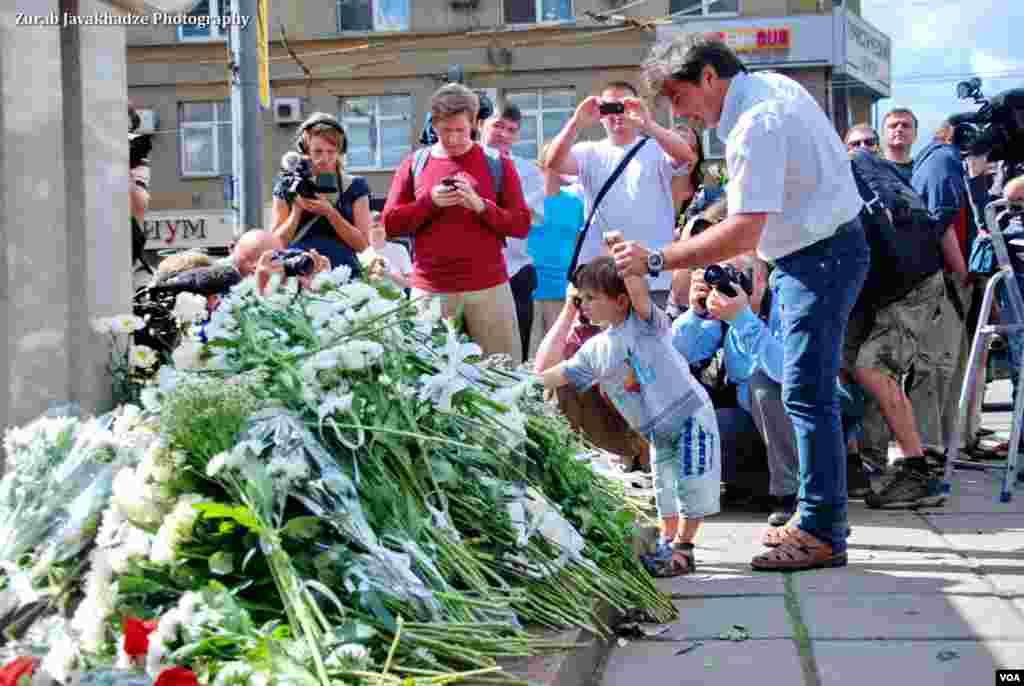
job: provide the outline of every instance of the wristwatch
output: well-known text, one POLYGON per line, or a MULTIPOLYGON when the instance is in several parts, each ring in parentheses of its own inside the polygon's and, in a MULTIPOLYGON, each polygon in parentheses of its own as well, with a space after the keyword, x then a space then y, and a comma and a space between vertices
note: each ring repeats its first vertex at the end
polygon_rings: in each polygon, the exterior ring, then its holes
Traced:
POLYGON ((663 269, 664 265, 664 257, 661 251, 649 253, 647 260, 647 268, 648 274, 652 277, 658 277, 663 269))

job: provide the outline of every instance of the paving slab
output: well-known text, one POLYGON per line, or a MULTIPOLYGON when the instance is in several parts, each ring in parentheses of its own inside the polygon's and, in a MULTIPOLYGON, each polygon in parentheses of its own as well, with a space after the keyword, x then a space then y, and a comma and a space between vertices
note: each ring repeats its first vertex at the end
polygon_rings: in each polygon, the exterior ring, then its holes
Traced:
POLYGON ((800 597, 801 615, 812 639, 894 639, 913 640, 954 639, 967 640, 981 638, 995 640, 1024 641, 1024 615, 1009 600, 993 596, 890 594, 852 596, 848 595, 804 594, 800 597))
POLYGON ((858 596, 865 594, 911 594, 932 595, 936 594, 989 595, 998 594, 998 590, 990 579, 984 575, 956 567, 954 571, 932 562, 909 560, 905 562, 890 562, 877 565, 867 564, 851 564, 844 568, 794 574, 794 586, 799 593, 836 594, 847 594, 858 596))
POLYGON ((793 630, 787 614, 784 596, 748 596, 744 597, 693 597, 673 600, 680 617, 664 636, 677 640, 694 640, 717 639, 734 625, 742 625, 753 639, 792 638, 793 630))
POLYGON ((983 562, 987 558, 997 557, 1011 559, 1024 559, 1024 513, 1008 513, 999 515, 985 514, 964 514, 955 517, 939 516, 928 514, 924 515, 930 525, 934 526, 958 553, 971 557, 976 557, 983 562))
POLYGON ((804 683, 800 660, 793 640, 751 640, 740 642, 711 640, 682 655, 674 655, 682 647, 686 647, 688 643, 675 644, 640 642, 613 649, 600 686, 634 686, 641 684, 682 686, 697 685, 712 686, 732 684, 758 684, 762 686, 798 686, 804 683))
POLYGON ((923 642, 890 641, 814 641, 813 649, 821 686, 862 686, 866 684, 892 685, 899 684, 926 684, 930 686, 950 686, 985 685, 994 683, 994 673, 997 668, 1021 668, 1024 664, 1024 642, 933 641, 923 642))
POLYGON ((663 592, 675 598, 702 596, 781 595, 785 593, 784 578, 778 574, 762 574, 751 571, 748 563, 729 565, 700 563, 696 574, 657 580, 656 585, 663 592))

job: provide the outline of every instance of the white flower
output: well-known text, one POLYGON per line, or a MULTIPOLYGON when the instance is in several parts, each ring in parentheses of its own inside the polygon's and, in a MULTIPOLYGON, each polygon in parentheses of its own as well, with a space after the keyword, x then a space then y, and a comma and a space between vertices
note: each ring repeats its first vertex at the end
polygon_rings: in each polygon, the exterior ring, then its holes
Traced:
POLYGON ((171 480, 173 476, 173 459, 168 445, 164 440, 160 439, 153 442, 147 449, 137 470, 139 477, 145 482, 161 485, 171 480))
POLYGON ((124 435, 135 429, 143 420, 142 413, 139 407, 133 404, 127 404, 122 407, 120 413, 114 422, 113 427, 113 434, 119 437, 124 435))
POLYGON ((202 344, 192 339, 185 338, 172 354, 172 358, 175 368, 179 370, 196 369, 202 367, 202 360, 201 355, 203 348, 202 344))
POLYGON ((421 375, 420 381, 423 385, 419 393, 420 400, 430 400, 443 411, 450 412, 452 408, 452 400, 455 394, 470 386, 469 378, 475 378, 479 371, 471 365, 465 364, 464 359, 482 353, 480 346, 474 343, 460 343, 454 325, 450 320, 446 320, 447 336, 444 353, 447 358, 446 364, 437 375, 421 375))
POLYGON ((121 537, 123 542, 119 545, 109 550, 109 559, 113 571, 118 574, 126 573, 130 561, 134 559, 145 559, 149 557, 153 539, 152 535, 129 524, 124 529, 121 537))
POLYGON ((113 571, 109 562, 107 551, 97 548, 90 557, 90 571, 86 574, 85 597, 71 621, 71 628, 80 635, 82 650, 91 653, 100 653, 106 641, 106 620, 114 612, 117 592, 112 583, 113 571))
POLYGON ((248 458, 249 445, 239 444, 229 451, 225 451, 220 453, 210 460, 207 465, 206 472, 209 477, 214 477, 223 470, 237 470, 248 458))
POLYGON ((112 318, 106 317, 101 318, 95 318, 91 320, 91 326, 94 331, 102 335, 109 334, 112 332, 112 318))
POLYGON ((79 653, 77 645, 68 634, 63 622, 47 636, 47 642, 50 649, 40 666, 40 670, 54 679, 60 684, 67 684, 72 672, 76 667, 79 657, 79 653))
POLYGON ((178 294, 175 300, 173 311, 174 316, 182 323, 190 323, 199 320, 205 319, 207 315, 207 300, 203 296, 196 294, 183 292, 178 294))
POLYGON ((163 659, 166 652, 166 643, 173 641, 177 637, 178 631, 182 623, 182 617, 179 608, 175 607, 162 615, 154 632, 150 635, 148 649, 146 657, 146 671, 151 677, 155 678, 163 668, 163 659))
POLYGON ((133 367, 141 369, 147 369, 153 366, 158 360, 156 352, 150 347, 143 345, 132 345, 130 353, 130 362, 133 367))
POLYGON ((342 369, 353 370, 361 370, 373 365, 384 353, 384 349, 381 344, 373 341, 355 340, 338 347, 339 365, 342 369))
POLYGON ((355 305, 357 305, 377 297, 379 292, 370 285, 360 281, 356 281, 350 283, 339 289, 341 294, 355 305))
POLYGON ((313 278, 311 282, 311 290, 316 291, 321 291, 329 287, 337 288, 347 283, 351 277, 351 268, 346 265, 340 265, 330 271, 317 273, 313 278))
POLYGON ((157 495, 135 469, 123 468, 115 476, 112 487, 111 504, 118 509, 124 518, 142 525, 154 525, 160 522, 163 515, 157 495))
POLYGON ((116 544, 119 538, 119 533, 122 525, 127 522, 120 510, 116 507, 111 506, 106 509, 102 516, 101 524, 96 537, 96 543, 98 547, 108 547, 116 544))
POLYGON ((117 334, 129 334, 144 328, 146 324, 142 318, 131 314, 121 314, 110 318, 110 332, 117 334))
POLYGON ((203 500, 201 496, 194 494, 186 494, 180 498, 172 511, 164 520, 154 540, 150 554, 150 560, 157 564, 169 564, 177 558, 177 548, 190 537, 194 525, 199 516, 199 511, 193 506, 203 500))

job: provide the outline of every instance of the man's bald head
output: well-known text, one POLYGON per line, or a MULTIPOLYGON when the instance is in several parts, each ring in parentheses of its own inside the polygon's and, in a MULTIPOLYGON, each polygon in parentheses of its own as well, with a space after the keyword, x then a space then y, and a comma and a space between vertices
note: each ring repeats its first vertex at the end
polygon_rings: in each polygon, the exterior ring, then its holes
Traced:
POLYGON ((1004 198, 1009 201, 1013 202, 1024 203, 1024 176, 1019 176, 1005 183, 1004 190, 1004 198))
POLYGON ((254 229, 244 233, 237 242, 232 252, 232 259, 239 272, 244 276, 254 273, 257 262, 262 254, 269 250, 279 250, 284 248, 283 243, 269 231, 258 229, 254 229))

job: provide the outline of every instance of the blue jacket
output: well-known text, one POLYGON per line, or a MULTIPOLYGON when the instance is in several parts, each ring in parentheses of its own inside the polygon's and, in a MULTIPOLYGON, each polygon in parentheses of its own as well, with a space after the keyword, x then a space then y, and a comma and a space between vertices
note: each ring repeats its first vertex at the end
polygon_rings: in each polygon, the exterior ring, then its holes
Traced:
POLYGON ((932 142, 915 159, 911 183, 914 189, 924 200, 932 220, 944 230, 952 223, 957 214, 967 201, 967 189, 963 167, 958 149, 954 145, 932 142))

